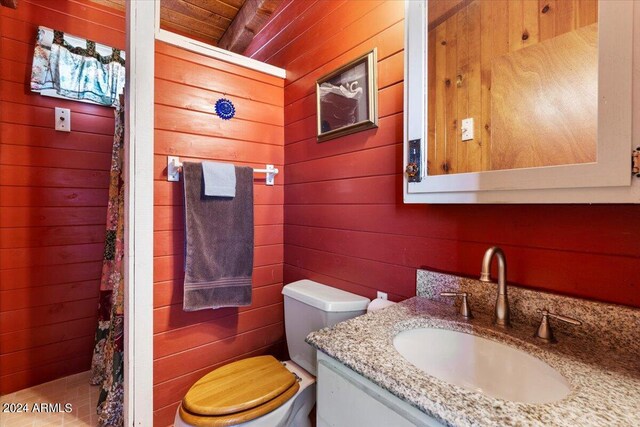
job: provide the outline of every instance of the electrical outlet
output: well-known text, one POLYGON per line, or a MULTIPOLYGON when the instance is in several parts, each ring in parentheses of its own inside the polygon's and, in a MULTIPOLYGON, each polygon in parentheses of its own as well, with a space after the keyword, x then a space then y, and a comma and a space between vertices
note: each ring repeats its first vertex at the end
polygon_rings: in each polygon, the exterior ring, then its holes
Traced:
POLYGON ((381 292, 382 291, 377 291, 377 298, 384 300, 387 300, 388 298, 388 297, 387 293, 381 292))
POLYGON ((472 118, 467 118, 462 120, 461 131, 461 133, 462 141, 474 140, 474 119, 472 118))
POLYGON ((55 130, 57 131, 70 132, 71 130, 70 113, 70 109, 61 108, 55 107, 55 130))

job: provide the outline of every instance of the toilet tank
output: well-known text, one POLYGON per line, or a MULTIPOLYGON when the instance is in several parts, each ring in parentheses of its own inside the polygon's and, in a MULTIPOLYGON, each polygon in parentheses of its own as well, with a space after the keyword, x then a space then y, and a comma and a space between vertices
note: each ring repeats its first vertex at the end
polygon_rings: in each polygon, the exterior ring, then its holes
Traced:
POLYGON ((283 287, 285 322, 285 329, 289 353, 292 360, 311 374, 316 375, 316 349, 305 342, 306 336, 310 333, 365 313, 370 300, 364 297, 328 286, 309 280, 301 280, 287 285, 283 287))

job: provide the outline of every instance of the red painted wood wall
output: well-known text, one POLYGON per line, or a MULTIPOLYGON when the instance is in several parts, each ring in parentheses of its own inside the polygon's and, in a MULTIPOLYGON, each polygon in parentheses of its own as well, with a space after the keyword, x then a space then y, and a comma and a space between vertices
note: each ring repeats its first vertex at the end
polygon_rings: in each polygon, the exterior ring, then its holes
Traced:
POLYGON ((283 241, 283 203, 285 171, 278 174, 275 186, 264 186, 264 175, 256 175, 254 182, 255 247, 253 285, 253 304, 249 307, 185 312, 182 308, 183 276, 183 212, 182 183, 166 181, 166 155, 177 155, 186 161, 214 160, 260 168, 272 163, 283 170, 283 133, 283 80, 189 52, 158 42, 156 46, 155 97, 155 149, 154 328, 154 426, 172 425, 178 404, 190 386, 202 376, 216 367, 233 360, 260 354, 280 354, 284 340, 282 285, 283 241), (225 122, 213 114, 213 104, 221 97, 230 98, 236 107, 236 118, 225 122))
POLYGON ((123 49, 125 45, 124 18, 122 13, 80 0, 19 0, 17 10, 1 7, 0 50, 0 369, 0 393, 6 393, 89 369, 96 323, 97 302, 105 231, 108 177, 114 128, 113 109, 89 104, 55 99, 31 93, 28 87, 37 25, 43 25, 123 49), (54 131, 54 107, 71 108, 72 133, 54 131))
MULTIPOLYGON (((156 80, 154 292, 154 425, 171 425, 177 404, 191 384, 211 369, 232 360, 262 353, 281 354, 284 337, 281 285, 304 276, 372 297, 377 289, 389 292, 394 300, 415 295, 415 268, 421 266, 476 276, 486 247, 497 243, 505 249, 509 263, 509 280, 523 285, 640 307, 637 269, 640 256, 640 232, 635 224, 640 206, 403 205, 401 199, 401 167, 403 67, 403 3, 396 1, 288 1, 248 49, 253 57, 288 69, 287 83, 160 43, 156 47, 156 80), (186 159, 213 159, 260 167, 269 162, 285 168, 271 188, 256 180, 254 302, 253 307, 189 313, 182 311, 182 184, 166 182, 166 157, 169 153, 186 159), (378 51, 380 128, 318 144, 315 140, 315 79, 377 45, 378 51), (225 94, 238 106, 238 118, 224 123, 212 114, 212 102, 225 94)), ((123 14, 78 0, 21 0, 17 11, 2 8, 0 48, 1 115, 0 192, 0 335, 3 393, 88 368, 95 324, 95 307, 104 232, 107 178, 113 130, 112 110, 78 103, 59 101, 30 94, 27 89, 35 25, 42 24, 124 48, 123 14), (53 132, 53 106, 71 107, 74 131, 69 135, 53 132)))
POLYGON ((252 57, 286 69, 285 103, 285 162, 284 283, 307 277, 372 297, 377 289, 390 293, 393 299, 401 299, 415 295, 415 269, 420 266, 476 277, 479 273, 482 255, 489 246, 497 244, 505 250, 509 266, 508 281, 526 286, 605 301, 640 307, 640 226, 640 206, 617 205, 406 205, 402 204, 403 46, 404 3, 399 1, 342 1, 288 1, 271 22, 256 36, 246 53, 252 57), (379 128, 321 143, 316 143, 315 80, 374 47, 378 47, 379 128))

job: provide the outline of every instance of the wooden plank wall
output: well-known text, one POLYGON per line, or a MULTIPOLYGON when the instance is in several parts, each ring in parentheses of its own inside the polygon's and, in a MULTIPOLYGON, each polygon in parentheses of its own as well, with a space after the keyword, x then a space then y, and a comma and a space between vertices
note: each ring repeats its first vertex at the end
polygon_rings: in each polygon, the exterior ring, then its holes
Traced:
MULTIPOLYGON (((402 140, 404 5, 401 1, 353 1, 291 2, 283 6, 280 13, 258 34, 245 54, 285 68, 287 72, 287 85, 285 89, 285 157, 287 173, 285 191, 285 283, 305 276, 370 297, 375 296, 375 289, 389 292, 394 300, 416 294, 410 279, 416 270, 398 264, 396 256, 391 246, 370 244, 385 235, 356 232, 344 223, 353 221, 368 230, 376 208, 400 202, 401 196, 400 177, 402 140), (379 128, 365 131, 322 143, 316 143, 315 80, 374 47, 378 47, 379 128), (368 242, 367 252, 376 253, 372 256, 361 256, 359 248, 364 241, 368 242), (359 209, 362 216, 354 217, 359 209)), ((378 218, 381 226, 387 218, 378 218)))
POLYGON ((285 248, 284 283, 307 277, 370 297, 378 290, 389 292, 392 299, 397 300, 415 295, 415 269, 421 266, 477 278, 484 251, 491 245, 501 245, 507 254, 510 283, 640 307, 640 278, 636 272, 640 257, 640 229, 636 224, 640 206, 572 205, 403 205, 402 199, 403 45, 403 3, 395 1, 333 1, 289 2, 257 36, 246 52, 249 56, 286 68, 288 77, 285 89, 285 248), (374 47, 378 47, 380 127, 322 143, 316 141, 314 84, 316 79, 374 47))
POLYGON ((0 394, 6 393, 89 369, 93 346, 105 230, 108 178, 114 129, 113 108, 45 97, 29 92, 29 81, 37 25, 44 25, 120 48, 125 47, 124 18, 122 13, 79 0, 20 0, 17 9, 1 8, 0 51, 0 377, 0 394), (63 133, 54 131, 54 107, 71 108, 72 133, 63 133))
POLYGON ((492 59, 491 111, 492 137, 490 146, 491 170, 537 167, 595 162, 597 150, 598 84, 598 24, 594 23, 518 51, 492 59))
MULTIPOLYGON (((429 115, 428 174, 433 175, 491 170, 490 150, 491 138, 491 69, 492 59, 507 54, 597 22, 597 0, 474 0, 429 31, 429 71, 429 115), (474 118, 474 140, 463 142, 461 138, 461 121, 466 118, 474 118)), ((434 2, 433 9, 444 3, 434 2)))
POLYGON ((282 285, 283 243, 283 203, 284 195, 283 114, 284 84, 283 80, 189 52, 163 43, 156 43, 155 98, 155 149, 154 326, 154 426, 172 425, 178 404, 190 386, 210 370, 236 359, 268 353, 280 356, 284 341, 282 285), (249 307, 185 312, 182 308, 183 276, 183 210, 182 183, 166 182, 166 155, 179 155, 182 160, 215 160, 261 168, 274 163, 280 170, 275 186, 264 186, 264 175, 255 175, 255 241, 253 305, 249 307), (213 114, 213 105, 221 96, 231 99, 236 108, 236 118, 225 122, 213 114))

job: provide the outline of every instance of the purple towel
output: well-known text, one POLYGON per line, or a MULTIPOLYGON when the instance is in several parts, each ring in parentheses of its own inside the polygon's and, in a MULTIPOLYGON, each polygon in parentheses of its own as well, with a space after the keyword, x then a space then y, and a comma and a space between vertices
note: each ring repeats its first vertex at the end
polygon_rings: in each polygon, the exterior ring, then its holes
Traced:
POLYGON ((248 167, 236 167, 236 197, 217 197, 205 195, 202 168, 200 163, 184 162, 183 167, 185 222, 185 272, 183 310, 192 311, 210 308, 235 307, 251 305, 254 237, 253 208, 253 169, 248 167))

